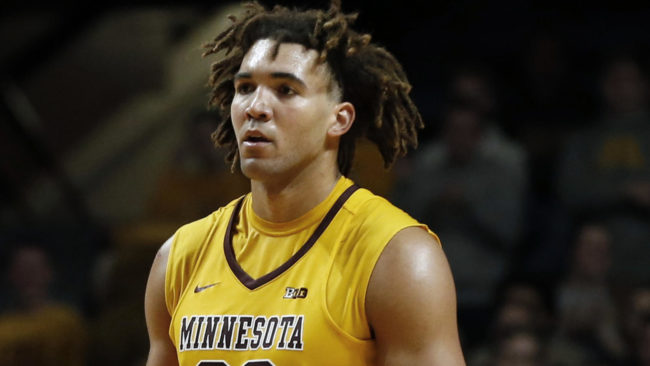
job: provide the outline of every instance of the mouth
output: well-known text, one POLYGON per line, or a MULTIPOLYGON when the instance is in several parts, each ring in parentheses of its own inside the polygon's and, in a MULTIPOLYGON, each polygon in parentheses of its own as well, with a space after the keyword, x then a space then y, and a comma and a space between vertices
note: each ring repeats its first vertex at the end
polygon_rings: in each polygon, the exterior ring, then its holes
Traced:
POLYGON ((257 143, 260 142, 270 142, 270 140, 260 136, 250 136, 245 139, 245 142, 257 143))
POLYGON ((268 143, 272 141, 258 131, 250 131, 245 134, 243 142, 246 144, 255 144, 268 143))

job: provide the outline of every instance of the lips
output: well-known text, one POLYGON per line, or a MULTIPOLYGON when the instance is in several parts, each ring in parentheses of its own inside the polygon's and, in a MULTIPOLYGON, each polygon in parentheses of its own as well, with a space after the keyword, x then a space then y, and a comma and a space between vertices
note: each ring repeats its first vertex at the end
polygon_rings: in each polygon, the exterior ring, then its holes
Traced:
POLYGON ((252 143, 261 142, 270 142, 269 140, 264 137, 260 136, 250 136, 245 139, 246 142, 254 142, 252 143))
POLYGON ((264 134, 257 130, 250 130, 245 133, 243 141, 246 144, 251 144, 249 145, 257 144, 268 143, 272 141, 266 136, 264 134))

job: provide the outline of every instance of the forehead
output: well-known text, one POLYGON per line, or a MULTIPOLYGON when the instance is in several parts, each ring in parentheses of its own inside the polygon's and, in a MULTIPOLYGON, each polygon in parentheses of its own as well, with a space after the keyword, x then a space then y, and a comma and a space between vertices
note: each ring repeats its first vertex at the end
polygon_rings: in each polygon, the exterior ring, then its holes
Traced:
POLYGON ((280 43, 277 54, 274 58, 273 55, 276 41, 269 39, 260 39, 254 43, 243 58, 239 71, 244 73, 259 74, 267 74, 279 72, 292 74, 305 81, 314 81, 315 79, 328 78, 329 76, 326 64, 317 62, 318 54, 315 50, 310 49, 306 49, 303 45, 295 43, 280 43))

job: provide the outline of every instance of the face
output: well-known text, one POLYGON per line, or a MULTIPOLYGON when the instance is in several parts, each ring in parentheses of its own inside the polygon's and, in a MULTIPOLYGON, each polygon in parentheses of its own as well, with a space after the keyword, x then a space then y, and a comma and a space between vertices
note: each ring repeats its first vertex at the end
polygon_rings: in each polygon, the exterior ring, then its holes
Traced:
POLYGON ((27 299, 40 298, 46 296, 50 284, 53 278, 52 268, 46 254, 42 250, 28 246, 20 249, 14 256, 9 271, 10 281, 18 291, 23 300, 27 299))
POLYGON ((610 266, 610 240, 608 232, 603 228, 598 226, 590 225, 583 228, 579 236, 575 254, 576 270, 582 277, 595 280, 601 280, 605 278, 610 266))
POLYGON ((496 365, 501 366, 534 366, 539 364, 540 345, 536 338, 531 335, 524 333, 516 334, 505 340, 498 351, 496 362, 496 365))
POLYGON ((449 154, 452 160, 460 163, 464 163, 471 160, 480 142, 481 137, 480 122, 478 114, 474 111, 462 110, 455 110, 450 112, 445 123, 445 137, 447 144, 449 154))
POLYGON ((235 93, 231 107, 232 122, 237 140, 242 171, 249 179, 262 181, 279 179, 294 176, 305 169, 314 168, 318 169, 331 163, 331 152, 338 148, 331 132, 337 123, 339 95, 336 88, 330 88, 330 73, 327 65, 316 63, 317 51, 305 49, 302 45, 290 43, 280 44, 276 58, 271 58, 275 41, 263 39, 257 41, 246 54, 235 78, 235 93))
POLYGON ((643 76, 635 63, 628 61, 619 61, 610 68, 607 73, 602 84, 602 92, 609 107, 614 111, 624 113, 631 112, 635 112, 643 108, 646 102, 647 86, 643 76))

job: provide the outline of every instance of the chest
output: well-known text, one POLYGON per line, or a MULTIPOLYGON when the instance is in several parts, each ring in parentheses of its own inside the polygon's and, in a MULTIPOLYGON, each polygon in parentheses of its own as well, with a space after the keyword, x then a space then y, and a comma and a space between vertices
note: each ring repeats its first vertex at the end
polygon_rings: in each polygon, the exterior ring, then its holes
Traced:
POLYGON ((332 230, 320 238, 308 251, 287 261, 281 266, 259 278, 252 278, 232 261, 221 243, 211 246, 200 260, 173 314, 170 333, 177 350, 180 365, 197 365, 206 360, 221 360, 228 365, 243 365, 252 360, 268 360, 276 365, 363 364, 372 357, 372 342, 362 342, 346 335, 332 319, 327 307, 327 284, 332 274, 333 249, 341 239, 341 232, 332 230))

